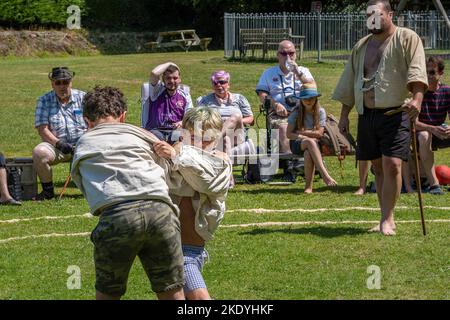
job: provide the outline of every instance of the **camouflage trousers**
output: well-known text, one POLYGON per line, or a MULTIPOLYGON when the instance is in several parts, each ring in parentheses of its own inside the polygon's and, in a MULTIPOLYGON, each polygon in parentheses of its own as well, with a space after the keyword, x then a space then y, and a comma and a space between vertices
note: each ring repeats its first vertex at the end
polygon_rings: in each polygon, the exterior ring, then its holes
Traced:
POLYGON ((112 295, 123 295, 126 291, 127 281, 129 272, 136 256, 138 256, 150 281, 152 289, 156 294, 184 286, 183 255, 181 247, 180 226, 179 220, 173 209, 165 202, 154 200, 138 200, 114 205, 104 210, 100 215, 98 224, 91 234, 91 240, 94 245, 94 258, 96 274, 96 290, 102 293, 112 295))

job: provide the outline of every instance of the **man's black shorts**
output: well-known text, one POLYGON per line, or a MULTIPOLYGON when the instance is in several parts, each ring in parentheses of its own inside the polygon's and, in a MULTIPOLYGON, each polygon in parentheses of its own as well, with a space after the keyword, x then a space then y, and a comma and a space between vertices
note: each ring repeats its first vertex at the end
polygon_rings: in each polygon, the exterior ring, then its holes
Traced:
POLYGON ((6 161, 4 156, 0 151, 0 168, 5 168, 6 166, 6 161))
POLYGON ((432 150, 435 151, 439 149, 447 148, 450 147, 450 138, 445 139, 441 139, 434 135, 432 137, 432 150))
POLYGON ((404 112, 388 116, 383 113, 396 108, 382 109, 371 109, 364 107, 364 114, 359 116, 358 124, 357 147, 356 156, 358 160, 372 160, 380 158, 383 154, 385 156, 399 158, 406 161, 409 159, 410 149, 410 123, 408 115, 404 112))

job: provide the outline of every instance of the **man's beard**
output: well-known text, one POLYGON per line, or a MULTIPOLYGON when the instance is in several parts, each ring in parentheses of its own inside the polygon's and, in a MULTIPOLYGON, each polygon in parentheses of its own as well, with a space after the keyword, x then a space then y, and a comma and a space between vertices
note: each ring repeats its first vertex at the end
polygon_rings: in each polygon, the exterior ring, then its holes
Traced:
POLYGON ((173 86, 169 88, 166 87, 166 89, 169 95, 172 96, 176 93, 178 86, 173 86))
POLYGON ((379 34, 383 33, 384 30, 382 29, 370 29, 369 31, 373 34, 379 34))

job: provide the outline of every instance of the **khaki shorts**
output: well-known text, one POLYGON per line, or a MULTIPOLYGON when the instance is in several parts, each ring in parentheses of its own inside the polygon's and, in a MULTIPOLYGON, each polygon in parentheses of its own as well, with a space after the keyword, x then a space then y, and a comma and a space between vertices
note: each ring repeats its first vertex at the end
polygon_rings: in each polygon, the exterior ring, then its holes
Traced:
POLYGON ((284 117, 280 116, 275 113, 273 113, 269 115, 269 117, 270 123, 272 128, 277 128, 281 125, 287 125, 288 123, 288 117, 284 117))
POLYGON ((49 143, 45 142, 43 142, 39 144, 38 143, 37 147, 43 147, 47 149, 53 156, 53 157, 55 160, 51 162, 51 165, 55 165, 60 163, 63 162, 68 162, 72 159, 72 155, 70 154, 64 154, 59 150, 49 143))
POLYGON ((107 208, 101 212, 98 224, 91 234, 91 240, 94 245, 94 258, 96 274, 96 281, 95 286, 96 290, 102 293, 112 295, 123 295, 126 291, 128 275, 136 256, 138 256, 151 283, 152 290, 157 293, 163 292, 184 286, 183 255, 181 246, 180 225, 176 212, 165 202, 154 200, 139 200, 118 204, 107 208))

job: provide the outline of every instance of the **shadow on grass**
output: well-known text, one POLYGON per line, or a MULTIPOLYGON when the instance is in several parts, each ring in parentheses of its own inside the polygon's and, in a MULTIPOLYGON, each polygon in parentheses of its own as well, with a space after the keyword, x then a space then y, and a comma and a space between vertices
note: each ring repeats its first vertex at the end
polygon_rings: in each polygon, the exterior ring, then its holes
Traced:
POLYGON ((279 229, 272 229, 260 228, 245 232, 239 233, 242 235, 261 235, 274 233, 301 234, 309 235, 309 234, 318 236, 324 238, 333 238, 341 236, 355 235, 368 234, 368 228, 344 227, 335 227, 320 226, 316 227, 289 228, 279 229))
MULTIPOLYGON (((237 190, 235 191, 250 194, 272 193, 283 194, 296 194, 304 192, 304 187, 300 188, 296 185, 279 185, 261 184, 257 184, 258 188, 257 189, 243 190, 237 190)), ((323 187, 313 188, 313 193, 318 193, 326 191, 330 191, 334 193, 347 193, 351 192, 352 193, 356 191, 357 187, 353 185, 339 185, 335 187, 321 186, 323 187)), ((237 185, 241 185, 239 182, 237 185)))
MULTIPOLYGON (((78 199, 82 199, 85 197, 81 194, 70 194, 64 193, 62 197, 62 201, 64 199, 74 199, 74 200, 78 199)), ((58 200, 60 195, 58 192, 56 195, 57 202, 58 200)))

